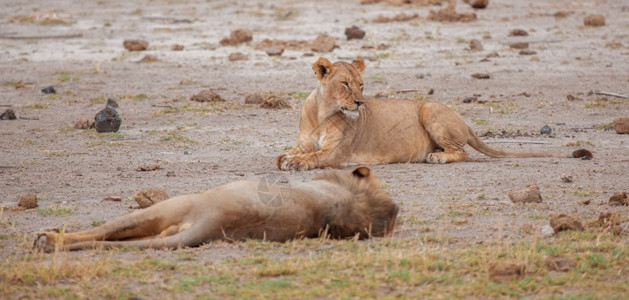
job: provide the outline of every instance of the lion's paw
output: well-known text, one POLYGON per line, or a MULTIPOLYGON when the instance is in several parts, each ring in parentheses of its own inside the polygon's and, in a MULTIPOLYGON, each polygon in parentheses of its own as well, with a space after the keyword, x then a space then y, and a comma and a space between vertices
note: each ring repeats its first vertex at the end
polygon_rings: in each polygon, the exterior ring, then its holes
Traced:
POLYGON ((430 153, 427 157, 426 161, 427 163, 438 164, 443 164, 447 163, 447 160, 444 154, 440 152, 438 153, 430 153))
POLYGON ((311 169, 310 168, 306 161, 303 159, 299 157, 294 157, 284 154, 278 158, 278 166, 279 166, 281 170, 289 171, 290 170, 305 171, 309 169, 311 169))

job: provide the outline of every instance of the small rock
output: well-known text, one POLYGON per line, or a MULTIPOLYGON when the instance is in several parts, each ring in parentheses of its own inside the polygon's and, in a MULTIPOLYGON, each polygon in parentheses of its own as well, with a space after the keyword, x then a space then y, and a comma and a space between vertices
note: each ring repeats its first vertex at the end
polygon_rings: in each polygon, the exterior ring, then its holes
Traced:
POLYGON ((585 199, 587 200, 583 200, 581 203, 584 205, 588 205, 591 204, 591 200, 589 199, 585 199))
POLYGON ((475 51, 481 51, 483 50, 483 46, 480 40, 476 39, 472 39, 469 44, 470 50, 475 51))
POLYGON ((470 76, 477 79, 490 79, 490 75, 486 73, 475 73, 470 76))
POLYGON ((345 34, 347 38, 347 40, 358 39, 363 39, 365 35, 365 31, 354 25, 345 29, 345 34))
POLYGON ((468 3, 471 7, 478 9, 483 9, 487 7, 489 0, 465 0, 464 2, 468 3))
POLYGON ((329 36, 324 34, 320 34, 313 42, 312 51, 317 52, 329 52, 333 50, 335 46, 335 42, 333 38, 329 36))
POLYGON ((74 123, 74 128, 77 129, 89 129, 94 128, 94 121, 91 120, 87 118, 83 117, 76 121, 75 125, 74 123))
POLYGON ((627 196, 626 192, 618 192, 611 196, 608 202, 609 205, 614 206, 629 206, 629 200, 627 196))
POLYGON ((264 102, 260 104, 260 108, 273 109, 291 108, 291 106, 283 97, 276 95, 268 95, 264 100, 264 102))
POLYGON ((578 97, 571 94, 567 94, 569 95, 566 95, 566 99, 569 101, 581 101, 582 99, 578 97))
POLYGON ((617 134, 629 134, 629 117, 624 117, 613 120, 613 124, 614 128, 617 134))
POLYGON ((548 135, 552 133, 552 129, 549 125, 545 125, 540 131, 541 135, 542 134, 548 135))
POLYGON ((497 282, 506 282, 516 278, 521 278, 525 276, 526 269, 526 265, 524 263, 516 262, 504 262, 492 261, 494 262, 489 262, 488 273, 490 279, 497 282))
POLYGON ((56 91, 53 86, 49 86, 41 90, 42 93, 47 94, 56 94, 56 91))
POLYGON ((529 43, 527 42, 517 42, 509 45, 510 48, 515 49, 525 49, 529 47, 529 43))
POLYGON ((573 180, 573 176, 574 175, 565 173, 561 175, 561 180, 566 183, 571 183, 573 180))
POLYGON ((110 98, 108 98, 106 104, 106 106, 116 109, 120 107, 119 106, 118 103, 114 100, 110 98))
POLYGON ((567 272, 569 271, 577 265, 576 261, 573 260, 565 257, 548 257, 545 262, 548 269, 552 271, 556 271, 567 272))
POLYGON ((13 120, 17 119, 16 115, 14 110, 10 109, 7 109, 6 111, 1 114, 0 115, 0 120, 13 120))
POLYGON ((265 53, 270 56, 281 56, 284 51, 284 49, 279 47, 270 47, 265 49, 265 53))
POLYGON ((508 196, 513 203, 541 203, 543 200, 539 188, 536 184, 529 184, 525 186, 509 192, 508 196))
POLYGON ((472 103, 477 101, 479 99, 475 96, 467 96, 463 99, 463 103, 472 103))
POLYGON ((142 51, 147 49, 148 47, 148 42, 144 40, 124 40, 123 43, 124 48, 128 50, 129 51, 142 51))
POLYGON ((583 231, 584 227, 579 219, 573 216, 563 213, 558 214, 552 214, 550 217, 550 225, 556 233, 565 230, 574 230, 583 231))
POLYGON ((37 196, 33 193, 28 193, 24 195, 23 195, 18 202, 18 207, 26 209, 30 209, 38 207, 38 201, 37 196))
POLYGON ((496 52, 492 52, 488 54, 487 53, 486 58, 490 58, 499 57, 500 55, 496 52))
POLYGON ((133 196, 134 200, 138 203, 141 208, 145 208, 153 205, 157 203, 168 199, 169 197, 167 193, 163 189, 155 188, 147 188, 139 191, 133 196))
POLYGON ((122 198, 118 196, 109 196, 104 198, 100 201, 104 201, 121 202, 122 200, 122 198))
POLYGON ((581 157, 581 160, 591 160, 592 158, 591 156, 585 155, 581 157))
POLYGON ((193 95, 190 99, 191 101, 202 102, 222 102, 226 100, 222 98, 222 97, 213 91, 211 90, 204 90, 195 95, 193 95))
POLYGON ((229 61, 233 61, 246 60, 247 58, 243 53, 239 52, 230 53, 228 57, 229 61))
POLYGON ((548 225, 544 225, 541 229, 541 231, 542 235, 547 236, 549 236, 555 234, 555 233, 554 229, 550 226, 548 225))
POLYGON ((522 29, 513 29, 509 34, 509 36, 527 36, 529 35, 528 32, 522 29))
POLYGON ((149 171, 160 170, 161 168, 162 167, 158 164, 153 164, 155 165, 147 165, 141 166, 136 169, 136 171, 141 172, 145 171, 149 171))
POLYGON ((605 24, 605 18, 603 15, 597 14, 592 14, 585 17, 584 18, 584 25, 587 26, 597 27, 604 26, 605 24))
POLYGON ((537 52, 533 50, 525 49, 524 49, 519 52, 519 55, 533 55, 537 54, 537 52))
POLYGON ((225 38, 220 41, 220 44, 226 46, 232 46, 247 42, 252 41, 253 34, 252 33, 249 29, 236 29, 231 32, 230 37, 225 38))
POLYGON ((184 49, 184 45, 178 44, 174 44, 171 46, 171 50, 174 51, 182 51, 184 49))
POLYGON ((143 63, 147 63, 158 62, 159 60, 157 56, 148 54, 149 55, 145 55, 140 61, 137 62, 143 63))
POLYGON ((245 104, 259 104, 264 102, 264 98, 262 94, 261 96, 261 93, 249 93, 251 94, 247 94, 245 98, 245 104))
POLYGON ((167 177, 176 177, 175 172, 173 171, 167 171, 166 176, 167 177))
POLYGON ((94 128, 99 132, 116 132, 120 129, 122 119, 116 110, 110 106, 106 106, 106 107, 95 115, 94 128))

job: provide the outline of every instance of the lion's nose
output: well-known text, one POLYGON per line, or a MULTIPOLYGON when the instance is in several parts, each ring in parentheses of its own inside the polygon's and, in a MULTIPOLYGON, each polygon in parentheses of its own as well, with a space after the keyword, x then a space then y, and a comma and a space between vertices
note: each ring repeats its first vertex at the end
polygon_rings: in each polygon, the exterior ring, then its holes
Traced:
POLYGON ((364 103, 364 101, 360 100, 354 100, 354 102, 357 106, 358 107, 364 103))

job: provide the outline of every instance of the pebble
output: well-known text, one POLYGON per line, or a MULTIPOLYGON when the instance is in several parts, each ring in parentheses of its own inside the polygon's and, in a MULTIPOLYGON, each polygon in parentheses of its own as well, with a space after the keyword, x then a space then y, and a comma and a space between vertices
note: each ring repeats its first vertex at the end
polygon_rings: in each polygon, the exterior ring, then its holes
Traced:
POLYGON ((541 135, 542 134, 548 135, 552 133, 552 129, 549 125, 545 125, 540 131, 541 135))
POLYGON ((0 120, 13 120, 17 119, 16 115, 14 110, 10 109, 7 109, 4 113, 0 114, 0 120))
POLYGON ((144 40, 124 40, 123 43, 124 48, 128 50, 129 51, 142 51, 147 49, 148 47, 148 42, 144 40))
POLYGON ((94 128, 99 132, 116 132, 120 129, 122 119, 116 110, 110 106, 106 106, 105 108, 96 114, 94 124, 94 128))
POLYGON ((335 46, 335 42, 333 38, 329 36, 324 34, 320 34, 313 42, 312 51, 319 52, 329 52, 333 50, 335 46))
POLYGON ((354 25, 345 29, 345 34, 347 38, 347 40, 358 39, 363 39, 365 35, 365 31, 354 25))
POLYGON ((47 94, 56 94, 56 91, 53 86, 49 86, 41 90, 42 93, 47 94))
POLYGON ((555 234, 555 232, 553 228, 549 225, 544 225, 541 229, 541 231, 542 235, 546 236, 550 236, 554 234, 555 234))

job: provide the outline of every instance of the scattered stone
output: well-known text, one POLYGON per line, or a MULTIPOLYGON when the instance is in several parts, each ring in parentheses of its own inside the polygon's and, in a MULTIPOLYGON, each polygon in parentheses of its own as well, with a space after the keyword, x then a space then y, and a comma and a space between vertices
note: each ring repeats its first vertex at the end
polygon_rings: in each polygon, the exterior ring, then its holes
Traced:
POLYGON ((611 196, 608 202, 609 205, 614 206, 629 206, 629 199, 627 196, 626 192, 618 192, 611 196))
POLYGON ((541 135, 542 134, 548 135, 552 133, 552 129, 549 125, 545 125, 540 131, 541 135))
POLYGON ((486 58, 490 58, 499 57, 500 55, 496 52, 492 52, 488 54, 487 53, 486 58))
POLYGON ((122 198, 118 196, 109 196, 104 198, 100 201, 106 201, 121 202, 122 200, 122 198))
POLYGON ((41 90, 42 93, 47 94, 56 94, 56 91, 53 86, 49 86, 41 90))
POLYGON ((533 55, 537 54, 537 52, 533 50, 525 49, 524 49, 519 52, 519 55, 533 55))
POLYGON ((247 58, 243 53, 239 52, 235 52, 230 54, 229 54, 228 58, 231 62, 232 61, 246 60, 247 58))
POLYGON ((267 95, 269 96, 265 97, 264 102, 260 104, 260 108, 273 109, 292 108, 292 106, 282 97, 278 95, 267 95))
POLYGON ((582 156, 581 159, 582 160, 590 160, 593 158, 591 156, 585 155, 586 156, 582 156))
POLYGON ((587 200, 583 200, 581 203, 584 205, 588 205, 591 204, 591 200, 589 199, 585 199, 587 200))
POLYGON ((483 46, 480 40, 476 39, 472 39, 469 44, 470 50, 475 51, 481 51, 483 50, 483 46))
POLYGON ((408 15, 404 13, 401 13, 393 17, 391 17, 379 16, 373 19, 374 24, 375 23, 379 23, 398 22, 403 22, 411 20, 416 18, 420 18, 418 14, 408 15))
POLYGON ((264 102, 264 98, 262 94, 260 93, 249 93, 251 94, 247 94, 245 98, 245 104, 260 104, 264 102))
POLYGON ((18 202, 18 207, 26 209, 32 209, 38 207, 38 201, 37 196, 33 193, 27 193, 22 196, 18 202))
POLYGON ((124 40, 123 43, 124 48, 128 50, 129 51, 142 51, 147 49, 148 47, 148 42, 144 40, 124 40))
POLYGON ((597 14, 592 14, 585 17, 584 18, 584 25, 587 26, 597 27, 604 26, 605 24, 605 18, 603 15, 597 14))
POLYGON ((490 279, 497 282, 506 282, 516 278, 521 278, 525 276, 526 269, 526 265, 524 263, 516 262, 504 262, 494 261, 489 263, 488 274, 490 279))
POLYGON ((454 8, 454 5, 452 5, 437 11, 430 10, 427 20, 447 23, 460 22, 469 22, 474 21, 478 18, 475 13, 457 13, 454 8))
POLYGON ((119 114, 115 109, 110 106, 106 106, 106 107, 95 115, 94 128, 99 132, 116 132, 120 129, 122 119, 119 114))
POLYGON ((569 258, 563 257, 548 257, 545 262, 548 269, 552 271, 556 271, 567 272, 569 271, 577 265, 577 262, 569 258))
POLYGON ((140 208, 145 208, 153 205, 157 203, 165 200, 169 198, 168 194, 162 189, 156 188, 146 188, 137 192, 132 198, 139 204, 140 208))
POLYGON ((16 120, 17 118, 14 110, 10 109, 5 110, 1 115, 0 113, 0 120, 16 120))
POLYGON ((148 54, 149 55, 146 55, 140 60, 137 62, 143 63, 147 63, 158 62, 159 60, 157 56, 148 54))
POLYGON ((174 51, 182 51, 184 49, 184 45, 178 44, 174 44, 171 46, 171 50, 174 51))
POLYGON ((527 42, 517 42, 509 45, 510 48, 515 49, 525 49, 529 47, 529 43, 527 42))
POLYGON ((320 34, 313 42, 313 45, 311 50, 315 52, 329 52, 333 50, 335 46, 335 42, 333 38, 329 36, 324 34, 320 34))
POLYGON ((567 94, 569 95, 566 95, 566 99, 569 101, 581 101, 582 99, 578 97, 571 94, 567 94))
POLYGON ((114 100, 110 98, 108 98, 106 104, 106 106, 111 107, 115 109, 119 108, 119 107, 118 103, 114 100))
POLYGON ((280 56, 283 54, 284 50, 284 48, 276 47, 271 47, 266 49, 265 48, 265 53, 270 56, 280 56))
POLYGON ((363 39, 365 35, 365 31, 354 25, 345 29, 345 34, 347 38, 347 40, 358 39, 363 39))
POLYGON ((478 97, 474 96, 467 96, 463 99, 463 103, 472 103, 477 101, 478 99, 478 97))
POLYGON ((613 120, 613 124, 614 128, 617 134, 629 134, 629 117, 624 117, 613 120))
POLYGON ((513 29, 509 34, 509 36, 527 36, 529 35, 528 32, 522 29, 513 29))
POLYGON ((232 31, 230 35, 230 37, 223 38, 220 42, 221 45, 226 46, 233 46, 238 45, 238 44, 247 42, 252 41, 253 34, 252 33, 249 29, 237 29, 233 31, 232 31))
POLYGON ((469 4, 472 7, 476 9, 483 9, 487 7, 489 0, 464 0, 464 2, 469 4))
POLYGON ((550 226, 548 225, 544 225, 541 230, 542 235, 546 236, 550 236, 555 234, 555 233, 554 229, 550 226))
POLYGON ((579 219, 573 216, 563 213, 558 214, 552 214, 550 217, 550 225, 556 233, 565 230, 574 230, 583 231, 584 229, 583 225, 579 219))
POLYGON ((200 92, 198 94, 194 95, 190 98, 191 101, 200 102, 222 102, 226 100, 212 90, 208 89, 200 92))
POLYGON ((508 192, 508 196, 513 203, 541 203, 543 200, 539 188, 536 184, 529 184, 525 186, 508 192))
POLYGON ((136 169, 136 171, 140 172, 147 171, 151 171, 160 170, 161 168, 162 167, 158 164, 153 164, 155 165, 147 165, 141 166, 136 169))
POLYGON ((83 117, 81 118, 75 122, 74 127, 76 129, 89 129, 94 128, 94 121, 91 120, 85 117, 83 117))
POLYGON ((566 183, 571 183, 573 180, 573 176, 574 175, 565 173, 561 175, 561 180, 566 183))
POLYGON ((176 177, 175 172, 173 171, 167 171, 166 176, 167 177, 176 177))
POLYGON ((477 79, 490 79, 490 75, 486 73, 475 73, 470 76, 477 79))

